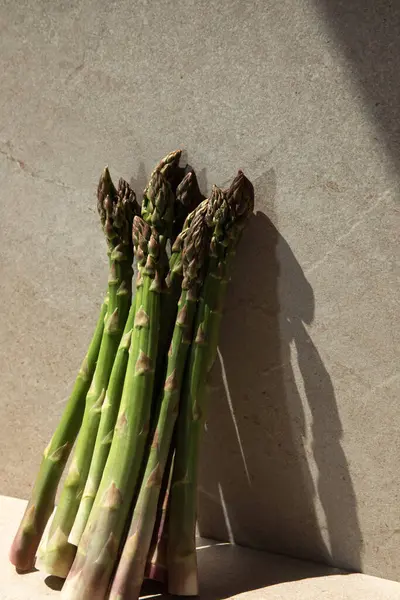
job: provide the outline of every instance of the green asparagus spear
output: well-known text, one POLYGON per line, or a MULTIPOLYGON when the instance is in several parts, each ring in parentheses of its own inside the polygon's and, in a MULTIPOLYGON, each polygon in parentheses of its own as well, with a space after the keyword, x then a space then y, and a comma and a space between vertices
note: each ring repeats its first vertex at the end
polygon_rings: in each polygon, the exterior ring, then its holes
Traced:
POLYGON ((57 488, 70 453, 82 422, 86 395, 90 386, 98 357, 104 328, 104 321, 107 313, 108 297, 101 308, 99 317, 94 334, 87 353, 79 371, 75 384, 61 419, 44 453, 34 487, 28 504, 10 550, 9 558, 18 570, 25 571, 32 569, 34 565, 36 552, 48 521, 53 511, 57 488))
MULTIPOLYGON (((254 191, 253 186, 250 181, 246 178, 240 169, 230 187, 224 191, 226 195, 227 204, 231 214, 231 222, 225 227, 229 240, 225 252, 224 260, 221 261, 220 282, 216 304, 216 310, 211 312, 210 317, 211 324, 210 327, 209 351, 207 372, 211 371, 216 358, 220 326, 222 318, 226 294, 233 262, 235 257, 237 247, 241 238, 242 233, 248 219, 254 208, 254 191)), ((211 218, 209 214, 209 223, 211 218)))
POLYGON ((71 464, 49 532, 48 539, 43 552, 39 555, 38 566, 46 572, 61 577, 67 576, 75 556, 76 547, 67 541, 73 525, 87 477, 94 447, 102 409, 111 372, 127 317, 131 300, 132 265, 133 257, 131 230, 133 216, 136 209, 135 195, 127 183, 120 179, 118 193, 114 188, 107 167, 101 177, 98 190, 98 208, 108 245, 110 258, 110 274, 108 283, 109 295, 108 313, 97 363, 92 382, 86 398, 86 405, 81 429, 71 464))
POLYGON ((223 191, 215 187, 209 202, 208 220, 213 229, 213 234, 210 246, 210 260, 205 283, 196 316, 195 336, 186 373, 177 428, 177 442, 170 498, 170 510, 168 528, 168 589, 171 594, 182 595, 198 595, 198 581, 196 547, 195 541, 196 519, 197 469, 200 436, 204 422, 207 378, 215 356, 220 320, 221 287, 225 286, 223 279, 227 257, 236 245, 240 231, 253 207, 254 199, 253 187, 240 171, 238 176, 229 190, 223 191))
POLYGON ((159 495, 165 467, 168 458, 174 427, 179 406, 179 399, 185 364, 192 335, 192 328, 196 310, 197 291, 204 275, 204 264, 209 242, 209 228, 206 222, 207 203, 203 203, 194 218, 184 241, 182 253, 183 276, 182 289, 168 360, 167 370, 160 411, 145 471, 126 542, 117 569, 110 595, 111 600, 138 599, 145 572, 146 563, 156 518, 159 495))

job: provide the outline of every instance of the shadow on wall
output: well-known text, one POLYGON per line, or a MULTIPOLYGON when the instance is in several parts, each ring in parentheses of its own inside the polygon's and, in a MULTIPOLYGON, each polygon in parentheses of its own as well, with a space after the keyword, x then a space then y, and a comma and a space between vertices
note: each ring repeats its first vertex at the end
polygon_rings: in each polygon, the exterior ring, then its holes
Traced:
MULTIPOLYGON (((315 308, 313 291, 293 253, 270 219, 258 211, 250 221, 241 243, 236 262, 222 328, 219 356, 212 378, 212 388, 200 470, 199 525, 201 535, 223 540, 230 539, 238 544, 326 563, 353 570, 362 570, 362 539, 357 514, 356 501, 347 461, 341 445, 342 429, 331 379, 307 330, 313 320, 315 308)), ((275 176, 272 170, 256 181, 256 200, 267 205, 267 211, 274 219, 275 176)))
POLYGON ((400 3, 393 0, 323 0, 317 3, 325 15, 325 21, 336 37, 352 71, 354 79, 360 86, 366 104, 382 132, 396 168, 400 165, 400 78, 399 74, 400 40, 400 3))
POLYGON ((129 183, 131 187, 136 193, 137 200, 141 203, 144 190, 148 182, 148 175, 144 163, 140 161, 138 168, 136 177, 131 176, 129 183))

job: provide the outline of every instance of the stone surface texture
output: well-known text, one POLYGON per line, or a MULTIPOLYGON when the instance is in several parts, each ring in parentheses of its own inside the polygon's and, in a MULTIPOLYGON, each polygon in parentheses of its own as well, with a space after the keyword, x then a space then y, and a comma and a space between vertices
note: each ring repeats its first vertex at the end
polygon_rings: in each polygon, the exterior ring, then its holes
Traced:
MULTIPOLYGON (((400 583, 360 574, 350 574, 322 565, 263 552, 199 538, 198 544, 199 570, 202 600, 219 600, 227 598, 240 598, 244 600, 341 600, 398 600, 400 593, 400 583)), ((17 573, 7 560, 7 552, 13 536, 15 527, 22 515, 27 502, 18 499, 0 496, 0 600, 39 600, 59 597, 64 580, 36 571, 22 575, 17 573)), ((162 586, 146 580, 142 590, 142 598, 164 600, 174 598, 164 593, 162 586)))
MULTIPOLYGON (((310 0, 270 2, 238 0, 136 1, 73 0, 66 2, 0 0, 0 85, 1 295, 0 492, 27 498, 44 448, 58 420, 91 335, 107 279, 105 246, 96 215, 94 193, 101 169, 108 164, 114 177, 125 176, 140 193, 155 162, 168 151, 183 146, 189 161, 197 170, 203 191, 228 182, 241 167, 256 186, 256 212, 243 239, 227 304, 202 453, 199 523, 201 535, 400 580, 399 383, 399 284, 398 274, 400 106, 400 10, 397 4, 380 0, 310 0)), ((279 591, 266 593, 265 598, 281 598, 279 591)))

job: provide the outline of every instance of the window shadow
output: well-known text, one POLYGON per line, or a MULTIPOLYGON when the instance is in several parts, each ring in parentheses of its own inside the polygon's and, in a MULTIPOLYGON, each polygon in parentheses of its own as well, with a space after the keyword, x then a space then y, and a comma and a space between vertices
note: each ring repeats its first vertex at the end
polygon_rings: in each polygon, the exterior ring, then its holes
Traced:
POLYGON ((273 224, 276 180, 272 169, 258 179, 255 184, 257 205, 264 205, 272 220, 259 211, 252 217, 241 242, 229 291, 220 339, 219 357, 213 371, 207 423, 202 446, 199 494, 199 529, 202 536, 231 541, 241 545, 325 563, 351 570, 362 570, 362 537, 358 520, 356 500, 348 465, 341 443, 342 429, 332 381, 312 337, 315 302, 313 291, 288 243, 273 224))
POLYGON ((399 74, 400 40, 400 4, 392 0, 322 0, 316 4, 324 12, 327 25, 334 34, 346 59, 354 81, 359 85, 364 101, 381 132, 396 169, 399 169, 400 155, 400 78, 399 74))

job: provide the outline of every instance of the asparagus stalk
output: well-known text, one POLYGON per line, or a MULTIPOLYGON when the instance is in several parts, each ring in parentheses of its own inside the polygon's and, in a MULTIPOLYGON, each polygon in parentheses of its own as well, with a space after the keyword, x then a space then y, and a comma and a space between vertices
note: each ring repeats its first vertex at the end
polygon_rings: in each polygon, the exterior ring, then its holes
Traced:
POLYGON ((118 193, 114 188, 107 167, 101 177, 98 190, 98 208, 108 245, 110 258, 110 272, 108 284, 109 294, 108 312, 97 363, 92 382, 86 398, 86 405, 81 429, 71 464, 49 532, 48 540, 43 551, 39 557, 38 566, 48 573, 61 577, 66 577, 70 569, 76 553, 76 547, 67 541, 73 525, 87 477, 93 452, 102 409, 112 368, 127 317, 131 299, 132 262, 133 256, 131 233, 131 225, 136 206, 135 196, 128 184, 120 179, 118 193))
POLYGON ((143 221, 137 217, 134 221, 139 231, 139 244, 135 246, 143 277, 142 303, 136 315, 126 375, 117 422, 110 451, 96 498, 78 549, 77 555, 63 591, 65 598, 101 598, 105 596, 135 489, 148 435, 153 392, 155 363, 157 355, 161 284, 165 266, 165 247, 172 228, 174 196, 169 180, 178 168, 180 151, 169 154, 155 170, 144 193, 142 208, 143 221))
POLYGON ((182 255, 183 275, 182 290, 168 360, 166 376, 160 411, 145 471, 126 542, 117 569, 110 596, 111 600, 138 599, 145 572, 146 562, 156 519, 160 490, 169 453, 173 431, 179 406, 180 392, 186 360, 192 335, 192 328, 196 310, 197 291, 204 275, 203 268, 209 241, 208 237, 209 231, 206 221, 207 204, 203 203, 195 216, 184 241, 182 255))
POLYGON ((207 379, 215 355, 220 319, 221 286, 225 285, 222 281, 227 255, 236 245, 239 233, 253 207, 254 199, 253 187, 240 171, 229 191, 223 191, 215 187, 209 202, 208 221, 213 228, 213 234, 210 246, 210 260, 205 284, 196 317, 195 336, 191 350, 189 363, 185 378, 177 427, 177 443, 170 499, 170 510, 168 528, 168 592, 177 595, 198 595, 199 589, 198 584, 197 561, 195 538, 196 523, 198 454, 200 437, 204 421, 207 379))
POLYGON ((70 453, 82 422, 85 398, 90 386, 98 357, 104 328, 104 323, 107 312, 108 297, 101 306, 100 313, 93 337, 79 371, 71 394, 59 423, 48 445, 44 451, 40 467, 31 496, 10 550, 9 556, 11 563, 15 565, 18 570, 25 571, 32 569, 34 565, 36 552, 48 521, 53 511, 57 488, 70 453))
MULTIPOLYGON (((221 262, 220 273, 221 278, 216 303, 216 309, 210 313, 210 318, 211 322, 210 329, 208 364, 207 371, 210 372, 215 362, 217 351, 219 334, 226 294, 232 268, 238 245, 244 228, 250 215, 254 208, 254 188, 250 181, 245 177, 243 172, 239 170, 230 187, 224 191, 226 195, 227 204, 231 213, 231 222, 227 225, 226 230, 229 241, 226 247, 224 260, 221 262)), ((216 217, 212 220, 216 223, 216 217)))

